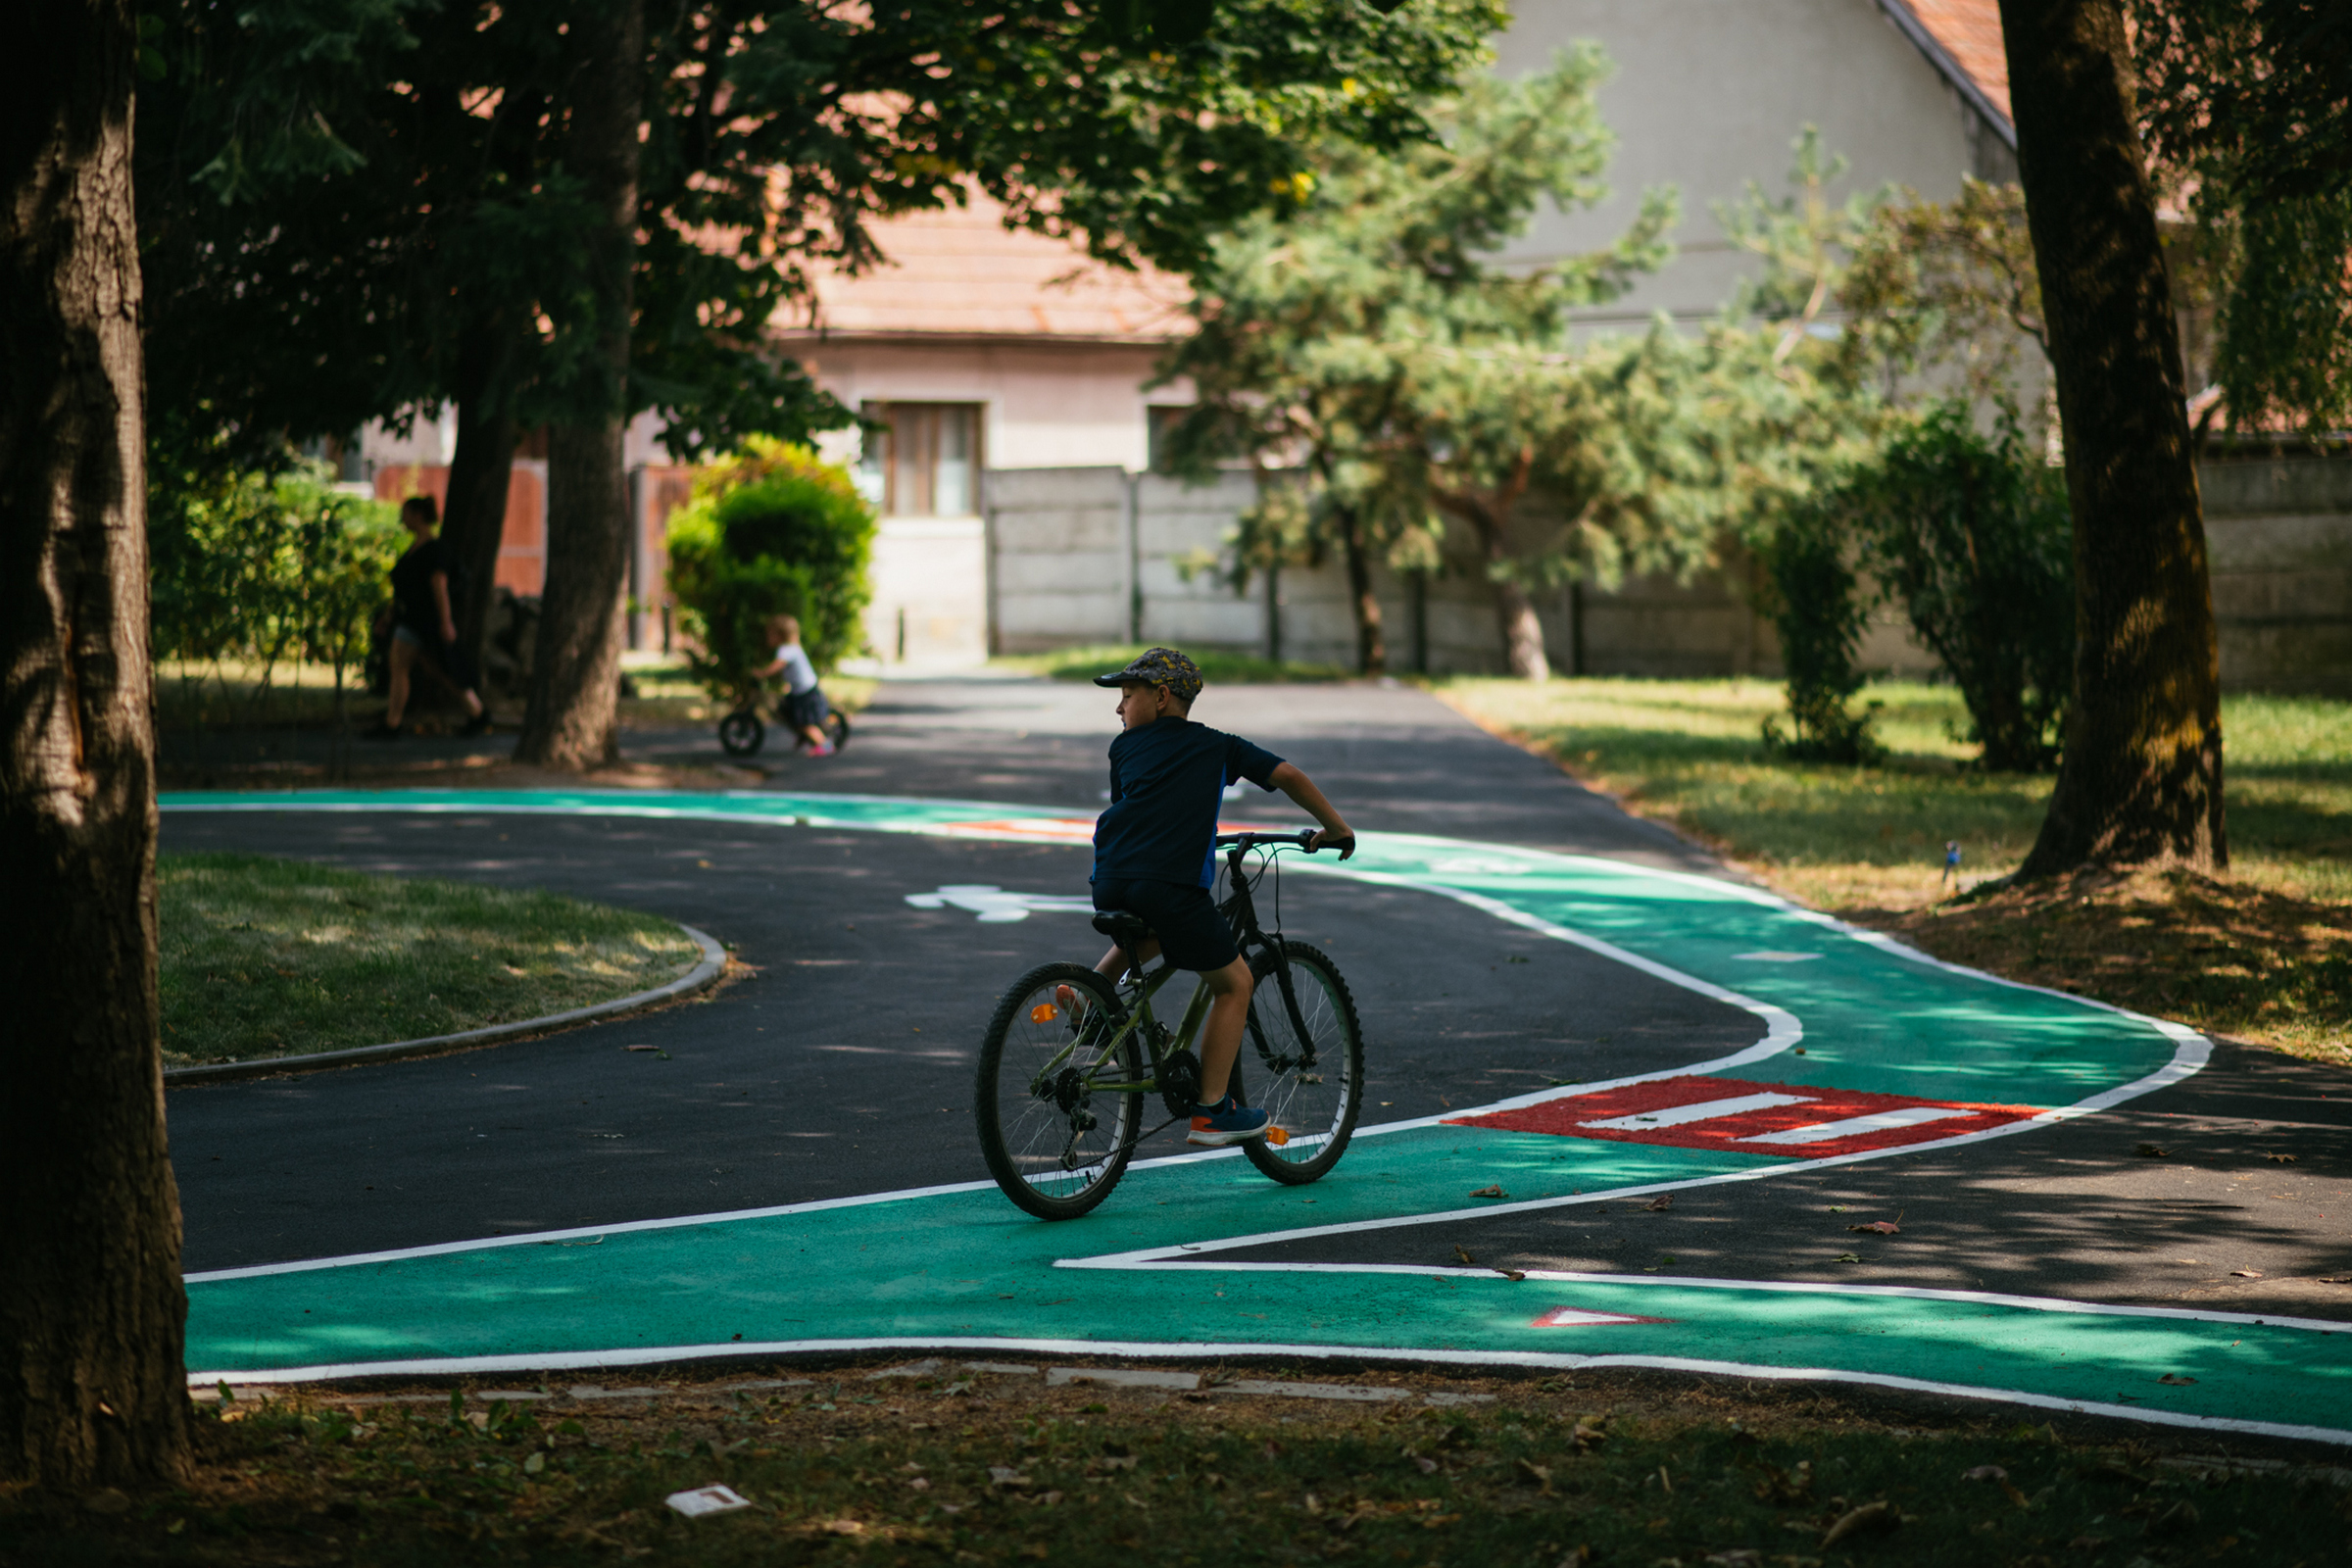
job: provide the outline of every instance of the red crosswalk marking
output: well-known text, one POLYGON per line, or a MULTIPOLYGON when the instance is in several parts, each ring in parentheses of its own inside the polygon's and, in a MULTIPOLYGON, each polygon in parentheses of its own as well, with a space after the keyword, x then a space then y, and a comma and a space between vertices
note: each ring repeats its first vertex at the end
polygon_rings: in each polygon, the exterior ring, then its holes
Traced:
POLYGON ((1947 1102, 1841 1089, 1692 1076, 1664 1079, 1590 1094, 1565 1096, 1522 1108, 1449 1120, 1447 1124, 1679 1147, 1732 1150, 1799 1159, 1892 1148, 1984 1130, 2038 1115, 2041 1107, 1947 1102))

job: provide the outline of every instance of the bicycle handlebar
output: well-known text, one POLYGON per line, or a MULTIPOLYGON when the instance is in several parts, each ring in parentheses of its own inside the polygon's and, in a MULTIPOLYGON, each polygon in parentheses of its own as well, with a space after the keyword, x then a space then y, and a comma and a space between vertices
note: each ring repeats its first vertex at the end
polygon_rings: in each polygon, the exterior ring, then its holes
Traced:
MULTIPOLYGON (((1313 841, 1320 830, 1303 830, 1293 833, 1269 833, 1248 832, 1217 834, 1215 840, 1216 845, 1246 850, 1261 846, 1270 848, 1293 847, 1308 853, 1315 853, 1313 841)), ((1354 846, 1355 836, 1326 840, 1325 848, 1337 849, 1354 846)))

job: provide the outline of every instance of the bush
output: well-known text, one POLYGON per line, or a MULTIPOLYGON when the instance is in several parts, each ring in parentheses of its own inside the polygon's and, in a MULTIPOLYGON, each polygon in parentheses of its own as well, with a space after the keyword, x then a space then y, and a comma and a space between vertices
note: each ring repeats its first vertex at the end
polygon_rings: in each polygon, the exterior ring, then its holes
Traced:
POLYGON ((394 506, 339 492, 318 466, 301 466, 277 474, 235 470, 197 460, 177 463, 159 453, 150 485, 151 645, 156 658, 205 662, 243 658, 260 662, 263 693, 281 661, 312 661, 341 668, 360 660, 373 614, 389 595, 388 572, 408 543, 394 506))
POLYGON ((1852 520, 1849 497, 1835 489, 1787 514, 1760 551, 1767 573, 1766 609, 1779 634, 1788 683, 1788 707, 1794 733, 1784 735, 1776 717, 1764 720, 1763 738, 1768 748, 1799 760, 1858 764, 1877 762, 1884 751, 1872 733, 1876 703, 1858 714, 1848 705, 1865 681, 1855 660, 1871 608, 1847 552, 1852 520))
POLYGON ((672 514, 668 527, 669 584, 681 608, 684 628, 695 646, 688 656, 693 673, 720 700, 741 700, 752 691, 748 672, 770 662, 762 623, 777 612, 796 615, 811 662, 821 670, 863 647, 861 616, 870 596, 866 574, 876 523, 873 510, 841 466, 824 463, 808 449, 756 438, 749 454, 707 470, 697 481, 692 502, 672 514))
POLYGON ((2013 415, 2005 413, 1989 435, 1977 429, 1968 404, 1956 400, 1939 405, 1889 440, 1876 462, 1852 481, 1847 495, 1863 518, 1864 560, 1958 686, 1971 718, 1963 739, 1982 745, 1981 764, 1990 770, 2028 772, 2054 767, 2071 689, 2075 623, 2071 525, 2063 475, 2030 449, 2013 415))

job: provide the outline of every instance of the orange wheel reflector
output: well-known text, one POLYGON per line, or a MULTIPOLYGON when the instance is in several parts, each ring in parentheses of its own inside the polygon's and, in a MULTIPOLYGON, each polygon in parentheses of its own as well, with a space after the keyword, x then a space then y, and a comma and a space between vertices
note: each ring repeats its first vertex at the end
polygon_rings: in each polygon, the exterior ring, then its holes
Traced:
POLYGON ((1265 1140, 1270 1144, 1277 1146, 1287 1145, 1288 1139, 1288 1132, 1279 1126, 1269 1128, 1265 1140))
POLYGON ((1033 1022, 1043 1023, 1052 1022, 1058 1014, 1058 1008, 1051 1002, 1037 1004, 1030 1011, 1029 1016, 1033 1022))

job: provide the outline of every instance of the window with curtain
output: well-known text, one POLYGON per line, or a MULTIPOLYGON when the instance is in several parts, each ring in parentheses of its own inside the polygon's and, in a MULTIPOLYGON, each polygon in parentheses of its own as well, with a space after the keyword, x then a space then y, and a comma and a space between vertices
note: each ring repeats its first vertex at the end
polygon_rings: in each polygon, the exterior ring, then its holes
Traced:
POLYGON ((965 404, 889 403, 864 405, 865 415, 886 424, 887 430, 867 438, 860 466, 860 487, 890 516, 968 516, 979 509, 979 406, 965 404))

